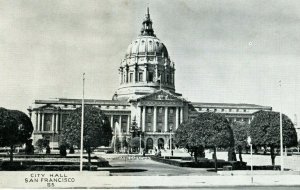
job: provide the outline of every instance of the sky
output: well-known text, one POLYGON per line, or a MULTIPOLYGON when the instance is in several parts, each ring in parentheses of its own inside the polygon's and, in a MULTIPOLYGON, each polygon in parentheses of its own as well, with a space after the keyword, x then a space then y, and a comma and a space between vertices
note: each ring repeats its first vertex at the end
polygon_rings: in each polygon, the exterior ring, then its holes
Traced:
POLYGON ((272 106, 275 111, 281 110, 294 121, 296 113, 300 118, 300 72, 300 1, 294 0, 253 0, 249 1, 237 0, 233 1, 205 0, 200 1, 186 0, 143 1, 139 0, 84 0, 80 1, 58 0, 18 0, 12 1, 0 0, 0 107, 25 111, 36 99, 67 98, 82 98, 82 73, 86 72, 85 98, 111 99, 119 84, 118 68, 125 55, 127 47, 139 34, 146 11, 147 6, 149 6, 155 34, 167 47, 171 60, 175 62, 176 71, 175 78, 176 91, 182 94, 187 100, 195 102, 234 103, 247 103, 272 106), (282 83, 281 89, 278 82, 282 83))

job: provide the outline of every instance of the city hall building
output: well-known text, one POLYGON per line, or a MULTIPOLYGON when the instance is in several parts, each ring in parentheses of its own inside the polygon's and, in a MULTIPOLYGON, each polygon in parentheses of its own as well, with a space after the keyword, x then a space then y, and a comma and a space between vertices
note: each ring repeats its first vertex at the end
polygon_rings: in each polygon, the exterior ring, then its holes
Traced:
MULTIPOLYGON (((174 132, 182 122, 197 116, 198 113, 205 112, 210 112, 223 113, 229 121, 241 121, 250 123, 254 112, 261 110, 272 110, 271 107, 249 104, 215 103, 204 103, 187 101, 180 93, 176 92, 175 85, 175 63, 171 61, 167 48, 156 36, 152 27, 152 22, 150 18, 149 10, 148 9, 142 24, 141 34, 133 41, 129 45, 126 51, 125 57, 121 62, 120 67, 116 69, 115 74, 119 73, 119 87, 116 91, 111 100, 85 99, 85 104, 93 105, 100 108, 109 118, 114 135, 124 139, 131 137, 131 126, 134 121, 137 123, 137 127, 143 132, 143 139, 146 144, 147 149, 169 148, 169 141, 174 132)), ((60 131, 69 112, 81 106, 81 99, 53 99, 49 100, 35 100, 34 104, 28 109, 34 126, 34 130, 33 137, 34 141, 43 138, 50 140, 50 146, 58 147, 58 140, 60 131)))

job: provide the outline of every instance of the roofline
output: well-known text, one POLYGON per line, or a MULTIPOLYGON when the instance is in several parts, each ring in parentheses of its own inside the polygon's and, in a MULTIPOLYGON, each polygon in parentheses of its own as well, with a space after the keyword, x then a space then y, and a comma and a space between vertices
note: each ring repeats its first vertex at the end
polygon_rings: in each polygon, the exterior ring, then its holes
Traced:
POLYGON ((270 106, 265 106, 253 104, 241 103, 212 103, 196 102, 192 102, 190 103, 194 106, 213 107, 222 107, 235 108, 239 107, 242 108, 240 107, 247 108, 261 108, 268 109, 272 110, 272 107, 270 106))
MULTIPOLYGON (((37 104, 71 104, 80 104, 82 103, 82 99, 73 99, 57 98, 59 99, 47 100, 35 100, 34 103, 37 104)), ((96 105, 102 104, 103 105, 130 105, 127 101, 109 100, 91 99, 84 99, 85 104, 96 105)))

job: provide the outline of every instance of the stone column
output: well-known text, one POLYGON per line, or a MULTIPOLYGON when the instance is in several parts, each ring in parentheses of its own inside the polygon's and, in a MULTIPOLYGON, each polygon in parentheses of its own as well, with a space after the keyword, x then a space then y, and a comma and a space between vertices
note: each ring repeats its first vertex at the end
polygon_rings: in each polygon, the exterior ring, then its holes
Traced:
POLYGON ((40 131, 41 121, 41 114, 39 113, 37 113, 37 123, 36 130, 39 131, 40 131))
POLYGON ((165 107, 165 132, 168 132, 168 107, 165 107))
POLYGON ((180 110, 180 125, 183 121, 183 107, 181 107, 180 110))
POLYGON ((34 130, 36 131, 40 130, 38 128, 38 114, 39 113, 35 112, 35 125, 34 130))
POLYGON ((144 74, 143 78, 144 76, 144 81, 147 82, 148 82, 147 79, 147 74, 148 70, 147 69, 147 65, 146 64, 144 70, 144 74))
POLYGON ((131 133, 130 132, 130 116, 128 114, 127 123, 127 134, 131 133))
POLYGON ((179 107, 176 107, 176 114, 175 118, 176 116, 175 130, 178 128, 179 124, 179 107))
POLYGON ((137 63, 136 62, 135 69, 135 82, 138 82, 139 81, 139 77, 138 79, 139 75, 138 77, 139 73, 139 67, 137 63))
POLYGON ((52 133, 54 131, 55 123, 55 115, 56 114, 52 113, 52 117, 51 128, 52 133))
MULTIPOLYGON (((173 82, 172 84, 174 85, 175 83, 175 67, 173 70, 172 76, 173 82)), ((174 67, 176 66, 172 66, 174 67)))
POLYGON ((119 118, 119 129, 120 133, 123 133, 122 128, 122 115, 120 115, 119 118))
POLYGON ((168 72, 167 65, 165 62, 165 66, 164 64, 165 68, 164 72, 165 70, 164 75, 164 83, 167 84, 168 84, 167 77, 167 76, 169 73, 168 72))
POLYGON ((153 132, 156 132, 157 126, 157 106, 154 106, 153 117, 153 132))
POLYGON ((145 123, 146 115, 146 106, 143 106, 143 110, 142 119, 142 130, 144 133, 145 129, 145 125, 146 121, 145 123))
POLYGON ((110 118, 111 118, 110 121, 111 129, 113 130, 114 129, 113 126, 114 128, 113 123, 113 115, 111 115, 110 118))
POLYGON ((156 80, 153 82, 157 82, 158 76, 158 64, 156 64, 155 67, 155 76, 156 80))
POLYGON ((142 106, 140 106, 139 109, 139 118, 138 116, 139 120, 139 121, 136 122, 139 123, 139 126, 137 126, 141 128, 142 126, 142 106))
POLYGON ((58 125, 59 119, 59 114, 57 112, 56 117, 56 124, 55 131, 58 131, 58 129, 59 123, 58 125))
POLYGON ((126 74, 126 80, 125 78, 126 82, 127 84, 129 80, 128 81, 129 75, 129 68, 127 64, 126 66, 126 71, 125 76, 126 74))
POLYGON ((124 83, 123 82, 123 68, 121 66, 119 70, 120 71, 119 76, 120 74, 120 78, 119 81, 120 79, 120 84, 124 83))
POLYGON ((42 123, 41 127, 41 131, 44 131, 44 113, 42 113, 41 116, 42 123))

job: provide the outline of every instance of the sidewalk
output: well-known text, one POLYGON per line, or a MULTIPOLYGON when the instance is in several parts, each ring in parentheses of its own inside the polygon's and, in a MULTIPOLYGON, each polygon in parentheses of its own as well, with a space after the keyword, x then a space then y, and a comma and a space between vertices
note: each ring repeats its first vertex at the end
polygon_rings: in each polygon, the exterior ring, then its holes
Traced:
POLYGON ((180 188, 192 188, 215 187, 236 187, 255 186, 259 187, 264 186, 300 186, 300 175, 258 175, 253 177, 253 183, 251 183, 251 176, 171 176, 173 177, 165 176, 110 176, 101 176, 99 172, 57 172, 53 172, 0 172, 0 188, 48 188, 46 187, 55 188, 107 188, 111 189, 116 188, 116 189, 125 188, 131 189, 138 188, 160 188, 158 189, 167 188, 173 189, 180 188), (55 178, 64 180, 64 178, 69 179, 65 182, 49 182, 55 178), (36 175, 41 175, 44 174, 43 178, 36 175), (36 180, 30 181, 28 180, 37 178, 36 180))

